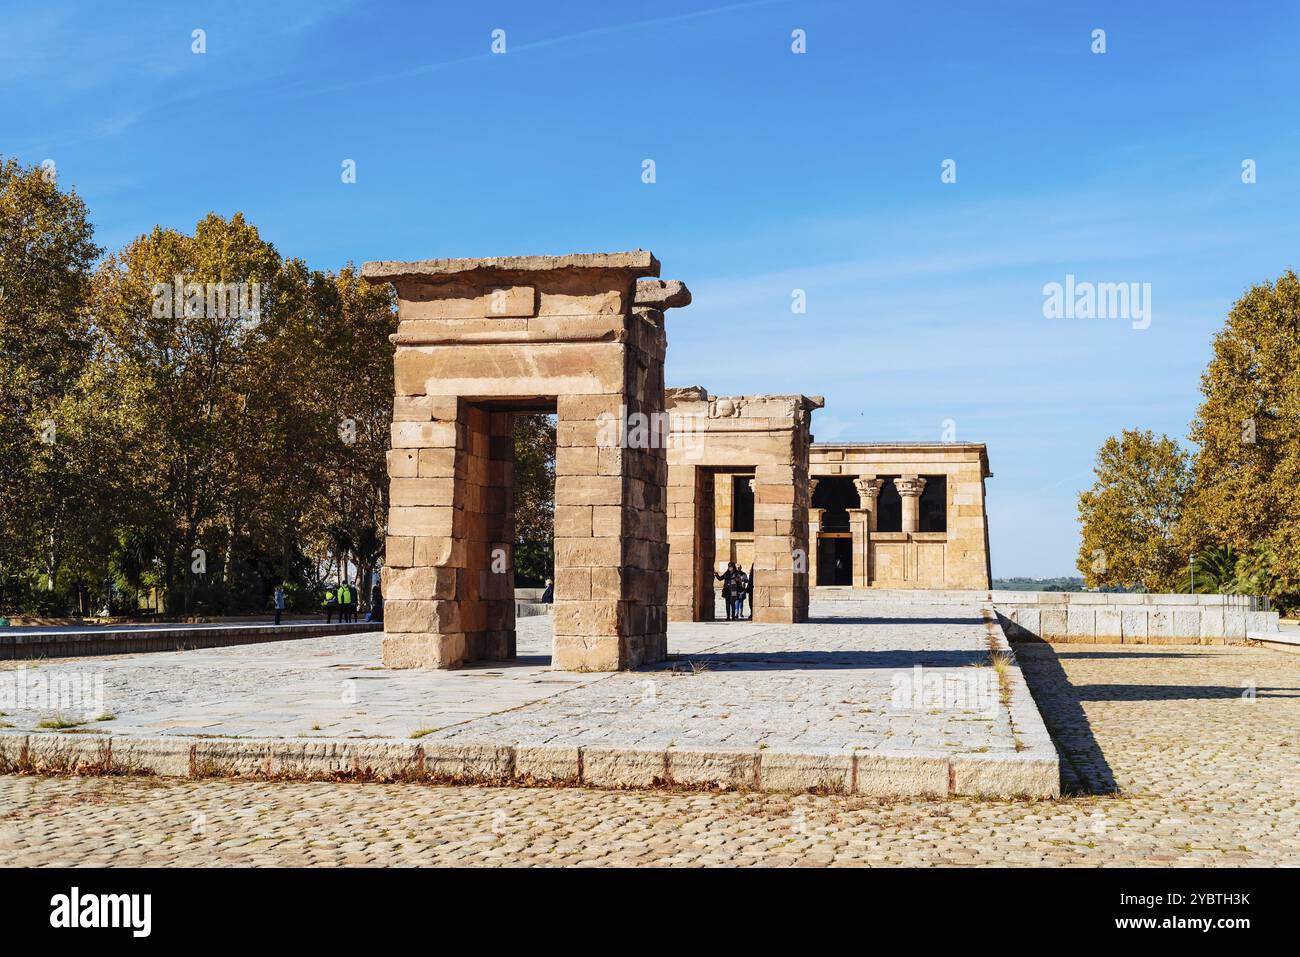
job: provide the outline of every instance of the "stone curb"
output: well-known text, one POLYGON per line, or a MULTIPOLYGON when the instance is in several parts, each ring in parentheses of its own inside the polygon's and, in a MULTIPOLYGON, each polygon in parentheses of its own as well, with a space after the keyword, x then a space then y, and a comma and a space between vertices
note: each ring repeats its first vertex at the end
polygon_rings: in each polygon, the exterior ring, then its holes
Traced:
POLYGON ((783 792, 812 790, 877 797, 941 797, 957 794, 985 797, 1058 797, 1059 769, 1054 748, 1049 756, 1037 750, 955 755, 914 751, 820 751, 804 753, 773 749, 637 749, 458 743, 393 742, 377 740, 144 737, 2 732, 0 736, 0 772, 100 774, 149 774, 182 778, 236 777, 266 780, 371 780, 469 784, 576 785, 610 789, 673 788, 783 792))
POLYGON ((15 660, 48 657, 73 657, 161 652, 241 645, 378 631, 383 629, 383 623, 358 622, 341 624, 308 623, 220 626, 189 628, 179 626, 126 630, 105 629, 93 632, 31 632, 0 634, 0 659, 15 660))
POLYGON ((1008 754, 980 753, 954 756, 950 764, 951 790, 959 794, 983 794, 993 790, 1037 795, 1047 793, 1054 797, 1060 796, 1060 759, 1053 741, 1030 690, 1012 646, 1001 624, 1001 618, 991 606, 984 606, 990 625, 989 632, 996 650, 1010 663, 1007 671, 1010 699, 1007 706, 1013 734, 1021 749, 1008 754))

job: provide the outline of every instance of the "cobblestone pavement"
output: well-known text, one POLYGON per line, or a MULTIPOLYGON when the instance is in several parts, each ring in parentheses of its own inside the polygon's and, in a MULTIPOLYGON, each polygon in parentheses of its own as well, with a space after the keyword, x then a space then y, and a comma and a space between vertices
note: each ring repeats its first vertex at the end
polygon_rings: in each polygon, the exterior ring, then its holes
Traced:
POLYGON ((231 865, 357 864, 892 865, 1300 865, 1300 656, 1249 648, 1154 646, 1019 645, 1016 652, 1063 751, 1074 796, 1052 801, 878 801, 815 796, 333 784, 299 784, 151 779, 70 779, 0 776, 0 861, 6 864, 231 865))

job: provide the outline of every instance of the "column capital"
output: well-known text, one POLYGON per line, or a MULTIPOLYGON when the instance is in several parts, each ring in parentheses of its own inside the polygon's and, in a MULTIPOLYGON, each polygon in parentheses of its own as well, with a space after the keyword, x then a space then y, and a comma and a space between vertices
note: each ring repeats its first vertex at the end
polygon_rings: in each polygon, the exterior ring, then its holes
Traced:
POLYGON ((918 497, 922 494, 926 484, 926 479, 914 475, 909 476, 901 476, 892 480, 900 496, 905 497, 918 497))
POLYGON ((875 478, 857 477, 852 480, 859 495, 863 509, 874 509, 876 500, 884 483, 882 479, 875 478))

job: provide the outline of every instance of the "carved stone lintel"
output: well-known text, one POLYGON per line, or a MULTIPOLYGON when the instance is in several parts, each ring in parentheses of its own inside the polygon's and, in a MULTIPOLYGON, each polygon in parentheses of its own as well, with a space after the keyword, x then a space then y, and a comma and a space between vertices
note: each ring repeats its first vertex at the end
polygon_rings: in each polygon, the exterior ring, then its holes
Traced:
POLYGON ((709 414, 711 418, 742 417, 745 404, 743 400, 730 397, 714 398, 710 403, 709 414))

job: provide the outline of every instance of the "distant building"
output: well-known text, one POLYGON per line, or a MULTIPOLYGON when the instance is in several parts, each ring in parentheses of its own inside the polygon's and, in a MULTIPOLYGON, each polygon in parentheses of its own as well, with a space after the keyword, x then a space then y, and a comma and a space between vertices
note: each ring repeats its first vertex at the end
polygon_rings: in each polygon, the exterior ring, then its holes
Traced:
MULTIPOLYGON (((978 443, 861 442, 811 444, 809 459, 809 580, 817 586, 849 586, 861 588, 985 589, 991 586, 984 480, 990 477, 986 445, 978 443)), ((716 556, 748 567, 752 564, 754 538, 752 476, 733 474, 715 485, 716 556)))

